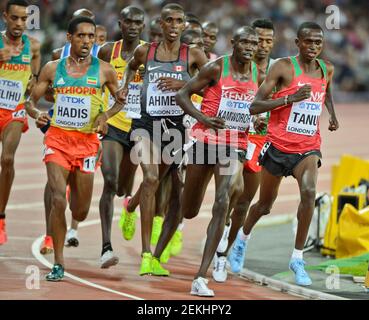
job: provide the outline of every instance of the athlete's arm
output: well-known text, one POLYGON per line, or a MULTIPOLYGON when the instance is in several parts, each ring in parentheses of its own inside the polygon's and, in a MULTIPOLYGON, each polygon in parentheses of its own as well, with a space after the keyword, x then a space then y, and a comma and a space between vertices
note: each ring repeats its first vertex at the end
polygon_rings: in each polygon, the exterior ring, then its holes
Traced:
POLYGON ((180 89, 176 95, 176 102, 184 111, 186 113, 193 117, 200 122, 204 124, 208 127, 214 129, 224 129, 224 120, 217 117, 209 117, 204 114, 195 108, 191 100, 191 95, 197 93, 207 86, 216 84, 219 80, 221 72, 221 62, 217 60, 203 67, 198 74, 189 81, 184 87, 180 89))
MULTIPOLYGON (((54 97, 54 91, 52 87, 50 86, 46 92, 44 97, 46 101, 54 103, 55 102, 54 97)), ((59 49, 55 49, 52 53, 51 61, 55 61, 60 59, 63 48, 57 48, 59 49)))
POLYGON ((47 112, 42 112, 38 109, 36 107, 39 100, 46 92, 55 74, 56 68, 56 62, 48 62, 42 69, 40 73, 38 81, 34 87, 31 94, 30 100, 26 101, 25 106, 26 104, 26 111, 32 118, 37 119, 37 123, 46 125, 48 121, 51 121, 50 117, 47 112))
POLYGON ((110 63, 111 53, 112 55, 113 43, 111 42, 107 42, 109 43, 105 43, 100 49, 98 53, 98 58, 106 62, 110 63))
POLYGON ((31 65, 32 74, 37 77, 40 71, 41 63, 41 53, 40 48, 41 50, 41 45, 39 41, 35 39, 30 37, 31 47, 32 54, 31 65))
POLYGON ((277 99, 268 99, 274 89, 280 82, 284 82, 287 74, 290 72, 290 66, 286 59, 280 59, 272 65, 265 79, 260 87, 250 108, 250 112, 252 115, 261 113, 272 110, 279 107, 295 102, 301 101, 306 99, 310 97, 311 87, 310 85, 306 85, 302 87, 294 94, 287 97, 287 103, 285 102, 286 98, 282 97, 277 99))
POLYGON ((134 79, 136 73, 140 66, 140 65, 144 64, 145 65, 147 56, 149 48, 149 45, 145 43, 146 44, 139 45, 135 50, 133 56, 128 63, 122 79, 122 85, 115 96, 124 104, 126 103, 126 99, 128 92, 128 86, 130 82, 134 79))
POLYGON ((327 91, 326 89, 325 105, 330 115, 329 124, 329 128, 327 128, 331 131, 336 131, 339 127, 339 123, 336 116, 334 106, 332 91, 332 82, 334 71, 334 66, 330 63, 326 61, 328 76, 327 91))

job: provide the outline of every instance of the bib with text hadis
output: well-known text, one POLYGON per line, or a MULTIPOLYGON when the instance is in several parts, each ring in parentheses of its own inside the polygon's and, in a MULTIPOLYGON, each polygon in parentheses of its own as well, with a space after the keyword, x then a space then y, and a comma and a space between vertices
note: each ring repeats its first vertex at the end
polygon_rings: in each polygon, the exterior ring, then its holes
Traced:
POLYGON ((90 123, 91 105, 91 97, 89 96, 79 97, 81 96, 73 96, 62 94, 58 94, 56 102, 55 124, 61 127, 65 127, 77 129, 81 129, 90 123))
POLYGON ((20 102, 22 98, 23 92, 23 86, 22 81, 12 80, 1 78, 0 79, 0 108, 2 109, 11 110, 15 110, 17 106, 20 102))
POLYGON ((318 126, 319 118, 322 112, 322 103, 305 100, 303 101, 293 103, 290 114, 286 130, 288 132, 294 133, 302 135, 313 136, 318 131, 318 126))

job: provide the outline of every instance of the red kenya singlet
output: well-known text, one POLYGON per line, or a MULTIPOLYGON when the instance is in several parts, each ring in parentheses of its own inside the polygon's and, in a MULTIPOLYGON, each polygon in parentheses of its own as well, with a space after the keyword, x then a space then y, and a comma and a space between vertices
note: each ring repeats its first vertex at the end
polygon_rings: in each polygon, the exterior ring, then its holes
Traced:
POLYGON ((305 84, 310 84, 312 88, 310 98, 305 100, 277 108, 271 111, 268 127, 267 140, 271 142, 276 148, 285 153, 304 153, 313 150, 320 150, 321 140, 319 128, 319 121, 325 99, 327 83, 327 70, 326 65, 323 60, 317 59, 317 62, 322 70, 323 78, 313 78, 305 74, 298 62, 297 57, 290 57, 294 70, 294 77, 289 87, 283 89, 277 92, 273 95, 273 99, 275 99, 296 93, 299 88, 305 84))

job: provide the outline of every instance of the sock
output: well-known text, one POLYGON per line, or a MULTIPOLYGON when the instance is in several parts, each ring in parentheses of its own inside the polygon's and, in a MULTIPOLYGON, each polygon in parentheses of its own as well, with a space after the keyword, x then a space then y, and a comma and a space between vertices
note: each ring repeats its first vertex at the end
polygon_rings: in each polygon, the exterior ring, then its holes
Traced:
POLYGON ((113 249, 110 242, 108 242, 104 244, 102 250, 102 254, 100 255, 102 255, 106 252, 110 250, 111 251, 113 251, 113 249))
POLYGON ((292 254, 291 259, 303 259, 303 250, 294 249, 292 254))
POLYGON ((246 241, 250 239, 251 237, 250 233, 249 235, 244 234, 242 226, 239 230, 238 235, 241 240, 246 241))
POLYGON ((184 227, 184 223, 183 222, 179 224, 177 228, 178 231, 182 231, 184 227))
POLYGON ((6 216, 5 213, 0 213, 0 219, 5 219, 6 216))

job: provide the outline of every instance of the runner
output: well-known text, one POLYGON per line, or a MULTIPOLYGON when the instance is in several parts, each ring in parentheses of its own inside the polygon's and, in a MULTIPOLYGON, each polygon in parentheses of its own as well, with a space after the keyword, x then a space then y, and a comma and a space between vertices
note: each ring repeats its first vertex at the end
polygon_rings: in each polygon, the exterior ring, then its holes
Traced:
POLYGON ((204 46, 205 52, 210 62, 217 58, 217 55, 213 53, 214 48, 217 41, 217 36, 219 32, 219 29, 216 23, 207 21, 202 24, 203 32, 203 36, 204 46))
MULTIPOLYGON (((108 133, 102 138, 103 158, 101 168, 104 180, 104 188, 101 197, 99 207, 102 231, 102 243, 101 268, 107 268, 118 263, 119 261, 118 257, 114 255, 111 243, 111 228, 114 209, 114 199, 115 195, 126 197, 124 203, 128 201, 131 195, 137 165, 133 164, 130 159, 130 152, 132 145, 129 136, 129 132, 131 128, 132 118, 140 118, 140 93, 142 85, 142 80, 138 72, 133 80, 129 85, 130 90, 127 99, 127 105, 116 115, 108 120, 108 133)), ((127 61, 131 58, 136 47, 144 42, 139 40, 144 27, 144 12, 139 8, 132 6, 128 6, 121 11, 119 23, 122 34, 122 40, 107 43, 99 52, 99 58, 111 64, 117 73, 118 80, 120 86, 122 77, 127 65, 127 61)), ((123 205, 123 212, 120 221, 120 225, 123 235, 126 240, 131 240, 135 232, 135 221, 137 217, 137 213, 127 213, 123 205)), ((105 95, 110 108, 114 105, 115 99, 107 93, 105 95)))
MULTIPOLYGON (((120 110, 122 105, 118 103, 103 113, 102 87, 106 85, 112 94, 116 93, 118 86, 115 71, 111 65, 91 56, 90 52, 95 40, 95 23, 92 19, 85 17, 78 17, 71 20, 69 24, 67 36, 71 44, 70 56, 59 60, 50 62, 42 69, 39 80, 32 93, 31 101, 34 106, 45 93, 52 82, 55 93, 54 113, 51 121, 51 125, 45 136, 45 147, 44 160, 47 169, 48 181, 52 194, 50 222, 52 226, 52 233, 54 245, 54 265, 51 272, 45 277, 47 281, 61 281, 64 276, 64 265, 63 248, 66 232, 65 209, 67 204, 66 197, 66 184, 70 183, 72 197, 70 205, 73 213, 73 218, 78 221, 83 221, 87 216, 91 202, 94 173, 99 161, 98 157, 100 143, 97 137, 97 133, 106 133, 107 129, 106 121, 120 110)), ((41 113, 37 109, 29 107, 30 116, 46 123, 50 118, 47 113, 41 113)))
MULTIPOLYGON (((51 227, 49 221, 51 206, 51 197, 52 197, 50 188, 48 184, 45 185, 44 194, 45 220, 46 220, 46 234, 40 248, 40 254, 48 254, 53 253, 53 243, 51 233, 51 227)), ((65 246, 70 247, 79 247, 78 228, 78 222, 72 218, 71 221, 71 225, 67 232, 65 243, 65 246)), ((70 44, 71 43, 67 42, 64 47, 54 50, 52 57, 53 61, 60 59, 60 57, 65 58, 70 55, 70 44)), ((86 9, 79 9, 74 12, 72 18, 82 16, 90 18, 94 20, 95 16, 90 10, 86 9)), ((45 95, 45 99, 50 102, 54 102, 54 91, 51 86, 50 86, 45 95)), ((50 123, 44 126, 36 122, 37 125, 43 133, 46 133, 50 125, 50 123)), ((97 57, 98 52, 97 47, 95 42, 91 50, 91 56, 97 57)), ((66 193, 68 202, 70 202, 70 189, 68 184, 66 193)), ((53 110, 52 106, 48 111, 51 118, 53 114, 53 110)), ((97 26, 95 30, 98 30, 97 26)))
POLYGON ((279 186, 283 176, 293 176, 297 181, 300 192, 300 203, 297 210, 298 224, 295 246, 288 266, 295 274, 295 283, 304 286, 312 285, 311 279, 304 269, 303 250, 314 209, 318 168, 321 164, 319 120, 324 103, 330 115, 329 130, 333 131, 338 129, 339 125, 335 114, 331 89, 331 85, 334 68, 331 63, 317 58, 322 50, 324 37, 322 28, 314 22, 304 22, 298 29, 296 43, 299 52, 298 56, 284 58, 277 60, 270 69, 264 82, 260 88, 251 109, 251 113, 261 113, 271 111, 268 127, 267 140, 260 154, 260 162, 262 166, 259 201, 251 207, 243 227, 238 233, 229 257, 232 271, 239 272, 243 266, 245 253, 252 228, 263 215, 269 214, 278 193, 279 186), (271 99, 268 98, 276 86, 276 91, 271 99))
POLYGON ((28 123, 24 104, 26 91, 30 92, 37 78, 40 68, 41 55, 40 52, 40 43, 35 39, 24 34, 26 27, 26 21, 28 16, 26 10, 29 5, 27 1, 19 0, 11 0, 7 2, 5 11, 3 15, 6 25, 6 30, 0 33, 0 139, 2 142, 1 161, 0 184, 0 245, 7 243, 7 236, 5 222, 5 212, 14 178, 15 173, 14 164, 15 154, 21 138, 22 132, 28 131, 28 123))
MULTIPOLYGON (((218 246, 216 255, 214 257, 214 268, 212 274, 215 281, 219 282, 223 282, 227 280, 226 259, 228 252, 236 237, 238 230, 243 224, 251 202, 255 195, 260 183, 260 174, 261 168, 258 162, 259 155, 266 138, 266 126, 269 116, 269 112, 258 116, 255 120, 263 123, 258 125, 263 127, 262 131, 257 134, 252 121, 250 126, 247 155, 247 161, 245 161, 243 173, 244 190, 233 210, 231 214, 231 221, 228 214, 222 238, 218 246)), ((264 80, 267 72, 270 67, 275 61, 269 57, 274 44, 274 27, 272 21, 264 19, 258 19, 253 22, 252 26, 256 31, 258 35, 258 48, 254 60, 258 67, 260 80, 264 80)))
POLYGON ((161 19, 160 17, 156 17, 151 20, 149 26, 149 42, 159 42, 163 40, 163 35, 162 30, 160 24, 161 19))
POLYGON ((97 25, 96 28, 96 45, 97 45, 101 48, 107 41, 107 31, 105 26, 101 25, 97 25))
MULTIPOLYGON (((141 140, 138 145, 142 150, 142 155, 140 159, 140 164, 143 171, 144 179, 139 190, 135 195, 140 194, 139 198, 141 215, 142 245, 142 261, 139 275, 154 274, 161 274, 162 270, 158 259, 152 259, 150 243, 152 224, 155 208, 155 194, 159 185, 160 178, 166 173, 174 160, 170 152, 182 149, 184 131, 183 122, 183 111, 175 102, 175 92, 182 87, 195 71, 203 66, 207 60, 205 54, 198 48, 189 49, 187 45, 181 44, 180 38, 185 26, 185 20, 183 8, 177 4, 168 4, 163 7, 161 14, 161 24, 164 38, 162 42, 142 45, 138 47, 124 74, 123 83, 119 93, 122 98, 128 94, 128 85, 132 80, 137 70, 141 64, 145 64, 145 75, 141 101, 142 117, 133 121, 131 139, 141 140)), ((175 231, 168 238, 168 233, 163 231, 156 248, 157 254, 161 254, 175 231)), ((176 216, 179 206, 179 190, 173 187, 177 204, 170 209, 166 218, 176 216)), ((182 155, 178 152, 178 162, 182 155)), ((128 204, 128 211, 131 212, 128 204)))

